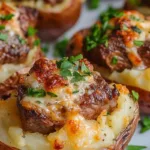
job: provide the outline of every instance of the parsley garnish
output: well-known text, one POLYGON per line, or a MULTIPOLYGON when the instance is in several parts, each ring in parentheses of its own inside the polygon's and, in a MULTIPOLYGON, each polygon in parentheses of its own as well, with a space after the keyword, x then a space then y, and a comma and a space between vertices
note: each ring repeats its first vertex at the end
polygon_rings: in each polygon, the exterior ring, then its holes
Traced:
POLYGON ((34 46, 36 46, 40 45, 41 42, 40 39, 36 39, 34 42, 34 46))
POLYGON ((88 5, 89 9, 95 9, 99 7, 100 1, 101 0, 90 0, 89 2, 88 0, 88 5))
POLYGON ((135 17, 137 16, 131 15, 130 18, 131 20, 136 21, 140 21, 140 18, 135 17))
POLYGON ((114 65, 118 63, 118 60, 116 56, 114 56, 111 61, 112 62, 110 63, 114 65))
POLYGON ((14 18, 14 14, 9 14, 7 15, 2 15, 0 16, 0 20, 8 20, 12 19, 13 16, 14 18))
POLYGON ((150 130, 150 119, 147 115, 146 118, 145 116, 143 120, 142 118, 141 125, 141 131, 139 132, 143 133, 149 130, 150 130))
POLYGON ((30 28, 29 26, 27 32, 28 36, 32 36, 36 34, 37 30, 34 28, 30 26, 30 28))
POLYGON ((137 101, 138 101, 139 97, 139 95, 136 91, 132 90, 131 92, 134 100, 137 101))
POLYGON ((28 88, 27 91, 27 95, 33 97, 42 97, 46 96, 46 92, 42 89, 30 88, 28 88))
POLYGON ((36 103, 41 104, 41 102, 40 101, 36 101, 36 103))
POLYGON ((0 25, 0 30, 6 29, 5 28, 5 26, 4 25, 0 25))
POLYGON ((134 31, 140 34, 142 32, 137 26, 133 26, 132 29, 134 31))
POLYGON ((71 56, 70 58, 66 57, 62 58, 61 60, 56 62, 57 64, 57 66, 60 70, 60 75, 65 78, 70 77, 71 82, 75 83, 73 82, 83 81, 85 80, 85 76, 87 76, 91 74, 90 70, 89 69, 85 64, 84 62, 78 62, 84 57, 81 54, 76 56, 71 56), (80 68, 81 65, 81 69, 80 71, 82 72, 78 72, 78 71, 80 68))
POLYGON ((134 45, 139 46, 141 46, 145 43, 142 41, 134 40, 134 45))
POLYGON ((48 53, 49 49, 49 45, 48 44, 44 44, 44 46, 43 44, 41 49, 45 54, 48 53))
POLYGON ((46 93, 52 97, 58 97, 55 93, 49 92, 46 93))
POLYGON ((25 44, 26 42, 26 40, 19 36, 18 37, 19 41, 21 44, 25 44))
POLYGON ((143 150, 148 147, 145 146, 141 146, 135 145, 128 145, 127 150, 143 150))
POLYGON ((8 36, 7 34, 0 33, 0 40, 5 41, 7 40, 8 36))
POLYGON ((76 90, 71 93, 75 94, 79 92, 79 91, 80 90, 76 90))
POLYGON ((123 30, 128 30, 128 27, 125 25, 123 25, 123 30))
POLYGON ((68 44, 68 39, 64 39, 64 40, 57 42, 55 46, 54 56, 57 57, 62 57, 60 58, 65 57, 66 49, 66 48, 68 44))

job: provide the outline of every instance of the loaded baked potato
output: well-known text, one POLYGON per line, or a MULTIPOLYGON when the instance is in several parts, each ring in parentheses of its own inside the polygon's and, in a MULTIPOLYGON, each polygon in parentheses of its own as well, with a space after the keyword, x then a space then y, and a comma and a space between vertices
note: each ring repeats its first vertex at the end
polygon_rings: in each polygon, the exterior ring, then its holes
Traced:
POLYGON ((131 90, 137 91, 136 97, 139 97, 139 101, 141 110, 141 112, 145 113, 150 114, 150 108, 149 110, 150 104, 150 21, 146 20, 144 16, 140 13, 136 11, 125 11, 121 12, 117 10, 110 8, 107 12, 102 14, 100 18, 101 22, 96 23, 91 29, 85 29, 75 34, 69 43, 67 51, 67 55, 76 55, 81 53, 87 58, 94 64, 96 69, 100 72, 105 79, 126 85, 131 90))
POLYGON ((37 30, 38 28, 39 37, 44 40, 48 41, 50 40, 54 40, 64 33, 64 32, 70 28, 75 24, 78 19, 80 15, 81 5, 82 7, 83 0, 37 0, 39 1, 33 0, 23 0, 17 1, 9 0, 13 2, 18 6, 23 7, 26 9, 32 9, 38 13, 36 22, 35 20, 36 26, 37 30))
POLYGON ((124 150, 133 134, 139 119, 139 114, 137 101, 134 100, 133 95, 129 93, 128 89, 124 86, 119 84, 109 84, 103 79, 99 73, 94 71, 92 65, 87 60, 82 58, 82 54, 77 56, 68 58, 64 58, 59 61, 42 58, 36 61, 30 71, 26 75, 22 75, 18 89, 17 100, 13 99, 9 101, 0 101, 0 146, 4 149, 9 146, 8 150, 16 148, 22 150, 78 150, 124 150))
POLYGON ((29 25, 31 25, 30 16, 28 16, 28 12, 24 13, 21 13, 17 8, 12 5, 9 5, 5 3, 0 3, 0 98, 7 98, 7 97, 12 89, 16 88, 16 86, 18 82, 19 78, 19 76, 18 72, 20 72, 24 73, 27 68, 25 67, 29 67, 36 59, 40 57, 41 53, 39 45, 37 44, 39 40, 37 38, 33 33, 35 29, 34 29, 29 25), (26 17, 26 24, 22 24, 22 17, 26 17))

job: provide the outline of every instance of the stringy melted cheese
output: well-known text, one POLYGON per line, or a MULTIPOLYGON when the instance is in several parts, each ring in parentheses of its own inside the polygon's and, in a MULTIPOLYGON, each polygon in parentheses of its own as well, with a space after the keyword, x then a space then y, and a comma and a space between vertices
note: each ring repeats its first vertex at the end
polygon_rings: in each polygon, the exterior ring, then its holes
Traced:
POLYGON ((105 110, 98 116, 97 120, 86 120, 79 114, 70 113, 67 120, 65 125, 59 130, 55 132, 45 136, 39 133, 34 133, 24 132, 21 127, 21 122, 19 117, 19 113, 16 104, 16 100, 12 99, 7 101, 0 101, 0 140, 6 144, 16 147, 22 150, 54 150, 59 147, 63 150, 98 150, 105 147, 112 147, 115 143, 115 138, 126 128, 129 123, 138 113, 136 104, 131 98, 128 94, 128 90, 124 87, 120 85, 116 85, 120 92, 120 95, 118 99, 118 106, 109 116, 105 110))

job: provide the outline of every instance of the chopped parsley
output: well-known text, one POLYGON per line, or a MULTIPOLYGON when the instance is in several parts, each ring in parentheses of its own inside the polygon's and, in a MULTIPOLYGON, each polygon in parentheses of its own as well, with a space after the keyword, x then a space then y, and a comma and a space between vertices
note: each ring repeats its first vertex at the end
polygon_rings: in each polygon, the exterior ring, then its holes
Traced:
POLYGON ((111 64, 116 65, 118 62, 118 60, 116 56, 114 56, 111 61, 111 64))
POLYGON ((133 99, 136 101, 138 101, 139 97, 139 93, 133 90, 131 91, 133 99))
POLYGON ((52 97, 58 97, 55 93, 49 92, 47 92, 48 95, 52 97))
POLYGON ((100 1, 101 0, 89 0, 88 3, 89 10, 90 9, 95 9, 99 7, 100 1))
POLYGON ((141 121, 141 128, 140 132, 143 133, 149 130, 150 130, 150 118, 148 116, 144 117, 141 121))
POLYGON ((132 29, 134 31, 140 34, 142 32, 137 26, 133 26, 132 29))
POLYGON ((19 41, 21 44, 25 44, 26 42, 26 40, 19 36, 18 37, 19 41))
POLYGON ((60 58, 65 57, 66 49, 66 48, 68 44, 68 39, 64 39, 56 43, 54 52, 54 56, 57 57, 62 57, 60 58))
POLYGON ((40 39, 36 39, 34 42, 34 46, 39 46, 41 42, 40 39))
POLYGON ((74 72, 73 75, 73 77, 71 81, 73 83, 81 81, 85 81, 85 79, 83 75, 82 75, 78 72, 74 72))
POLYGON ((84 57, 81 54, 76 56, 71 56, 70 58, 66 57, 62 58, 61 60, 56 62, 57 64, 57 66, 60 70, 60 75, 66 79, 68 77, 70 77, 70 81, 73 83, 81 81, 84 81, 85 80, 85 76, 89 76, 91 73, 89 69, 85 64, 84 62, 78 62, 84 57))
POLYGON ((7 34, 0 33, 0 40, 5 41, 7 40, 8 36, 7 34))
POLYGON ((71 93, 75 94, 79 92, 79 91, 80 90, 76 90, 71 93))
POLYGON ((108 46, 108 37, 107 33, 108 29, 114 29, 114 27, 112 27, 109 23, 110 19, 114 17, 117 17, 118 18, 124 15, 124 12, 114 9, 111 6, 108 10, 101 14, 100 18, 101 24, 102 25, 95 24, 97 25, 94 25, 91 29, 91 31, 89 35, 85 37, 85 42, 86 50, 88 51, 92 50, 92 49, 97 47, 100 44, 104 44, 107 48, 108 46))
POLYGON ((131 20, 136 21, 140 21, 140 18, 137 17, 133 15, 131 15, 130 18, 131 20))
POLYGON ((30 26, 29 25, 27 32, 28 36, 32 36, 36 34, 37 32, 38 31, 34 28, 30 26))
POLYGON ((134 145, 128 145, 127 148, 127 150, 143 150, 148 147, 144 146, 134 145))
POLYGON ((41 102, 40 101, 36 101, 36 103, 41 104, 41 102))
POLYGON ((43 44, 41 49, 45 54, 48 53, 49 49, 49 45, 48 44, 44 44, 44 46, 43 44))
POLYGON ((128 27, 125 25, 123 25, 123 30, 128 30, 128 27))
POLYGON ((137 6, 140 5, 140 0, 128 0, 128 3, 133 6, 137 6))
POLYGON ((14 14, 9 14, 7 15, 2 15, 0 16, 0 20, 11 20, 14 16, 14 14))
POLYGON ((144 44, 144 42, 142 41, 134 40, 133 44, 134 42, 134 45, 139 46, 145 45, 144 44))
POLYGON ((0 30, 6 29, 5 28, 5 26, 4 25, 0 25, 0 30))
POLYGON ((30 88, 28 88, 27 91, 27 95, 33 97, 42 97, 46 96, 46 92, 42 89, 30 88))

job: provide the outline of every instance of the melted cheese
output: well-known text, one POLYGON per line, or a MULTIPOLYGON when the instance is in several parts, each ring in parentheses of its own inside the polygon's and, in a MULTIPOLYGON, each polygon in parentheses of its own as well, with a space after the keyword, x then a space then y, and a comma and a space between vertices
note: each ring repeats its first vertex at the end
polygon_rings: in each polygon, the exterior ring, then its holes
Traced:
POLYGON ((143 70, 142 70, 130 69, 132 70, 126 69, 122 72, 117 72, 115 71, 111 73, 106 69, 102 68, 100 68, 95 65, 95 66, 100 73, 101 71, 102 76, 109 80, 114 81, 118 83, 135 87, 140 88, 146 91, 150 91, 150 68, 143 70))
POLYGON ((69 115, 65 125, 59 130, 46 136, 39 133, 34 133, 24 132, 21 127, 21 124, 16 104, 16 100, 12 99, 9 101, 0 101, 0 141, 1 141, 11 146, 14 146, 22 150, 42 150, 40 149, 49 150, 54 150, 58 146, 62 148, 62 150, 92 150, 90 149, 98 150, 105 147, 110 147, 115 144, 115 138, 127 127, 128 123, 132 120, 134 116, 138 114, 137 108, 135 102, 129 97, 128 92, 125 87, 121 86, 122 85, 117 85, 117 87, 121 93, 119 97, 117 102, 118 106, 109 116, 105 110, 98 116, 97 120, 87 120, 78 114, 71 114, 69 115))

